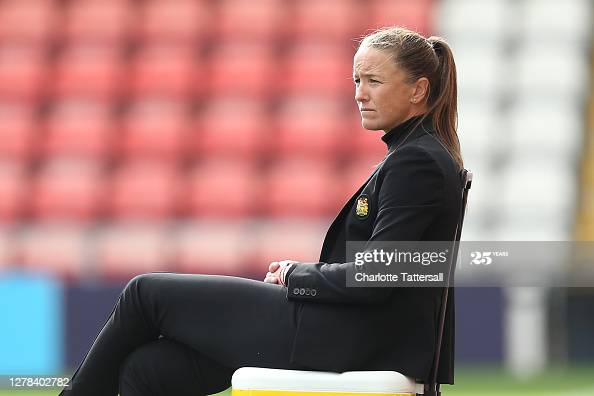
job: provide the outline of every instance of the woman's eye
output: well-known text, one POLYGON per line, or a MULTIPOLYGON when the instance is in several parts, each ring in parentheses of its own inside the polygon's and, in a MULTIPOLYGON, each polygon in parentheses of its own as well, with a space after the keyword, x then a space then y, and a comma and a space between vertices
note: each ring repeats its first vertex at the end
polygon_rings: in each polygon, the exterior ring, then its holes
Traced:
POLYGON ((376 84, 374 83, 379 83, 379 81, 374 79, 370 79, 370 82, 376 84))
POLYGON ((354 78, 354 83, 357 84, 359 84, 360 80, 361 79, 356 78, 355 80, 354 78))

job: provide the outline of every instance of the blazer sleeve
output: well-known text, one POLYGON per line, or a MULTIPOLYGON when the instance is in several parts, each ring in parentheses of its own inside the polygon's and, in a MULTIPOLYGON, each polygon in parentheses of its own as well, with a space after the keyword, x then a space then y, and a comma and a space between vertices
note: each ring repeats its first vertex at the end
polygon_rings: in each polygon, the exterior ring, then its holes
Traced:
MULTIPOLYGON (((445 188, 445 175, 438 163, 426 150, 414 145, 409 145, 395 152, 387 159, 378 176, 379 187, 378 202, 378 211, 367 246, 373 245, 374 241, 419 241, 423 233, 435 218, 442 203, 443 192, 445 188)), ((338 263, 301 263, 294 265, 287 277, 287 298, 295 300, 338 303, 353 302, 369 303, 384 300, 391 294, 394 288, 380 287, 346 287, 346 275, 348 269, 354 267, 354 262, 338 263)))

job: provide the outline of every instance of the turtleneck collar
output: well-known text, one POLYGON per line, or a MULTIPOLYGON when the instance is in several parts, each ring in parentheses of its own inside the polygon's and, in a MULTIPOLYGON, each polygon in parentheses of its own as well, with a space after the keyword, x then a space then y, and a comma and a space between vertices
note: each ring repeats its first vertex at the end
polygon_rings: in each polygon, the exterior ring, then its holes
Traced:
POLYGON ((393 128, 384 134, 381 138, 386 144, 390 152, 396 149, 399 145, 407 136, 411 137, 416 132, 425 130, 429 132, 433 131, 431 119, 429 116, 423 121, 423 125, 417 125, 418 121, 424 116, 422 115, 412 117, 393 128))

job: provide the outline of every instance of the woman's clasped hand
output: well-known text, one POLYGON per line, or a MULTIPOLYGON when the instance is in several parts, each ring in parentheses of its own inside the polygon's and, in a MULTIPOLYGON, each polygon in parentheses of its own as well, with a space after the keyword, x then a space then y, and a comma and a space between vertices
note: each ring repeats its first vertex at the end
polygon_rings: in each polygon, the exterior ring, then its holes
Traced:
POLYGON ((268 271, 264 279, 264 283, 270 283, 274 284, 285 285, 285 274, 288 269, 292 265, 297 263, 297 261, 291 260, 283 260, 281 261, 274 261, 269 264, 268 271))

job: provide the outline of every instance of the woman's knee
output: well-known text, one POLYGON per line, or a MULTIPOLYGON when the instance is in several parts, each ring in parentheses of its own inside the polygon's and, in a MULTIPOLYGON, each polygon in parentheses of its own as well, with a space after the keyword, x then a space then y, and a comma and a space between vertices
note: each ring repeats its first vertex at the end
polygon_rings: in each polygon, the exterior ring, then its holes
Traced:
POLYGON ((141 317, 149 323, 153 323, 150 318, 151 307, 155 304, 155 296, 159 296, 162 294, 158 289, 158 273, 147 273, 145 274, 137 275, 128 282, 120 294, 117 304, 118 310, 124 313, 123 317, 129 319, 136 317, 141 317))
POLYGON ((144 273, 135 276, 127 283, 121 294, 138 293, 142 290, 147 289, 151 289, 155 287, 154 285, 159 283, 158 281, 163 275, 163 273, 144 273))
POLYGON ((129 282, 128 282, 125 288, 135 287, 136 286, 150 281, 156 277, 154 276, 160 275, 157 273, 145 273, 134 276, 129 282))

